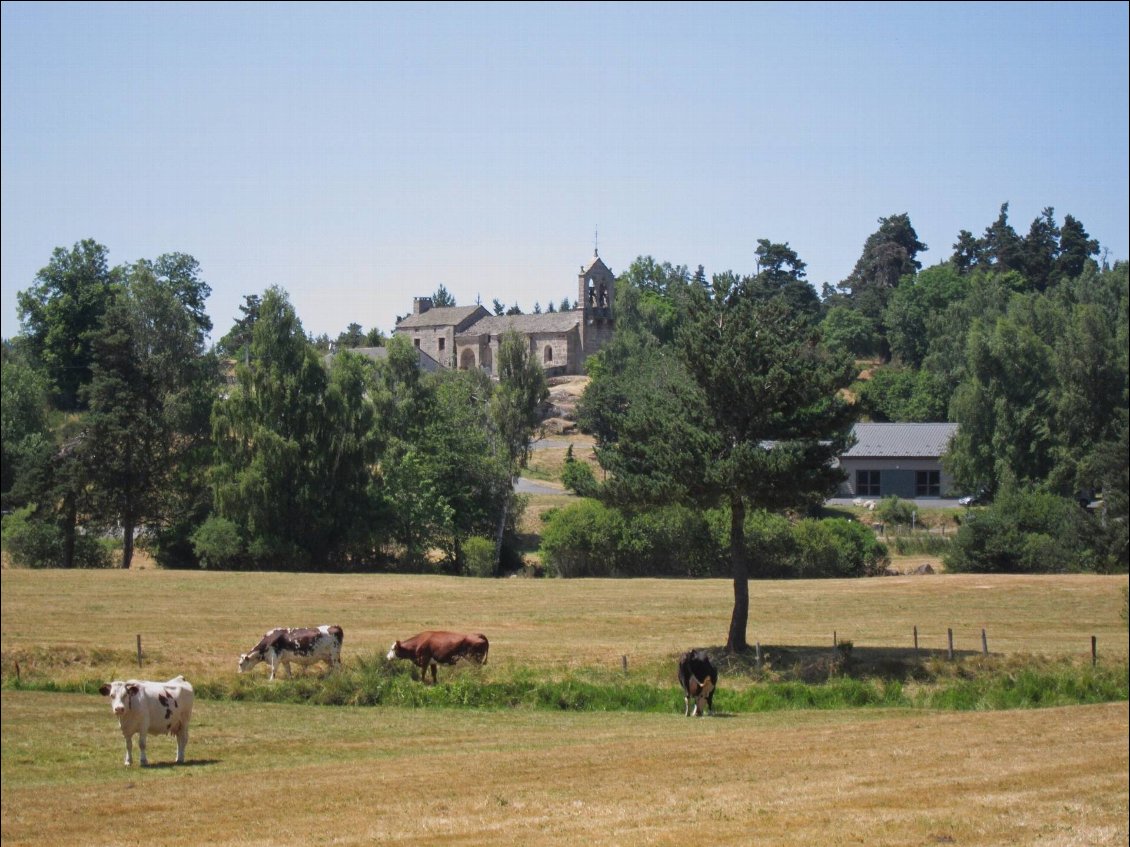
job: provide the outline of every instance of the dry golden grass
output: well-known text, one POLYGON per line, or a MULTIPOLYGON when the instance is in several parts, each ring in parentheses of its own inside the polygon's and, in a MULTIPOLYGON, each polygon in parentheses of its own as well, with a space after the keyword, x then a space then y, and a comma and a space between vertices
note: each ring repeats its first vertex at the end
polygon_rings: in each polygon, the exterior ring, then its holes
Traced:
POLYGON ((590 435, 551 435, 546 438, 543 446, 539 446, 536 442, 530 454, 527 467, 524 474, 533 479, 553 481, 560 481, 570 444, 573 446, 573 459, 588 463, 597 479, 601 479, 603 472, 597 461, 593 450, 594 440, 590 435))
MULTIPOLYGON (((38 663, 52 663, 54 679, 86 678, 92 673, 135 674, 136 635, 141 634, 148 675, 214 676, 234 672, 237 660, 269 627, 337 623, 345 629, 344 658, 386 651, 392 641, 432 627, 486 632, 491 642, 490 667, 535 666, 547 670, 592 667, 619 668, 624 655, 632 668, 666 670, 671 658, 689 647, 723 644, 732 606, 732 584, 724 580, 489 580, 425 576, 200 572, 196 571, 34 571, 11 569, 0 572, 0 648, 5 676, 18 658, 26 674, 38 663)), ((1119 617, 1127 576, 1008 576, 940 575, 849 580, 752 582, 748 638, 767 647, 831 647, 833 638, 852 641, 856 649, 913 647, 913 628, 917 625, 922 649, 943 650, 951 627, 957 651, 981 651, 981 628, 985 628, 990 652, 1086 656, 1095 634, 1101 656, 1127 656, 1126 629, 1119 617)))
POLYGON ((158 767, 123 769, 120 733, 104 699, 74 694, 3 693, 2 832, 5 847, 73 845, 308 845, 679 845, 691 843, 726 845, 1125 845, 1127 841, 1127 703, 1014 713, 800 712, 692 720, 680 716, 337 708, 199 702, 185 767, 168 767, 175 747, 171 739, 152 739, 149 754, 158 767))
MULTIPOLYGON (((2 694, 2 835, 5 846, 132 845, 156 839, 165 845, 512 845, 839 844, 1126 845, 1128 704, 1005 713, 943 713, 890 710, 748 714, 695 721, 672 715, 289 706, 198 700, 185 768, 123 769, 121 735, 103 697, 7 691, 2 694)), ((179 572, 148 569, 128 572, 4 571, 0 576, 0 642, 6 679, 19 659, 26 675, 42 671, 57 679, 122 676, 210 678, 235 673, 235 660, 268 626, 336 622, 346 629, 344 657, 383 652, 393 639, 435 626, 488 632, 492 645, 488 674, 512 667, 617 669, 628 655, 632 673, 670 683, 672 656, 684 648, 722 642, 730 610, 732 586, 723 580, 481 580, 418 576, 179 572), (147 655, 144 671, 135 669, 134 646, 139 632, 147 655)), ((793 647, 831 645, 832 629, 859 649, 907 647, 916 624, 924 646, 940 647, 953 626, 959 649, 979 649, 980 629, 986 626, 993 651, 1084 655, 1094 633, 1104 654, 1126 656, 1126 633, 1118 615, 1126 576, 1012 577, 940 576, 816 582, 753 582, 750 641, 793 647)), ((172 761, 173 740, 153 738, 149 756, 160 766, 172 761)))

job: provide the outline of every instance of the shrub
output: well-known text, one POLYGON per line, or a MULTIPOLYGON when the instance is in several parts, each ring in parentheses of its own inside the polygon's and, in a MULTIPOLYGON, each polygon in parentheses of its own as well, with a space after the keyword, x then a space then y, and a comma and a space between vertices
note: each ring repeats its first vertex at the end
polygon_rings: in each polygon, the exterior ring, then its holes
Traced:
POLYGON ((951 549, 944 559, 947 570, 958 572, 1010 573, 1039 573, 1062 572, 1082 569, 1088 560, 1083 554, 1086 516, 1075 502, 1043 492, 1007 489, 1001 492, 992 505, 965 520, 958 531, 951 549))
POLYGON ((839 518, 821 520, 805 519, 797 523, 792 530, 797 544, 793 567, 795 576, 805 578, 858 577, 878 574, 889 562, 889 555, 886 547, 878 541, 873 532, 857 522, 839 518))
POLYGON ((482 577, 493 577, 495 573, 495 543, 488 539, 480 536, 474 536, 467 539, 462 545, 463 563, 464 573, 469 576, 482 577))
POLYGON ((950 551, 953 544, 953 538, 935 535, 915 534, 913 535, 896 535, 891 540, 891 545, 899 555, 916 555, 943 556, 950 551))
POLYGON ((192 546, 202 568, 217 567, 221 568, 233 566, 243 554, 243 545, 237 525, 224 517, 212 516, 191 535, 192 546))
MULTIPOLYGON (((757 578, 783 578, 794 574, 791 566, 797 551, 792 526, 786 517, 761 510, 754 510, 747 513, 744 528, 747 552, 751 565, 751 571, 757 578)), ((730 524, 730 512, 728 508, 713 510, 707 515, 717 545, 728 563, 730 524)), ((728 568, 722 573, 728 573, 728 568)))
MULTIPOLYGON (((588 463, 576 460, 569 456, 564 463, 561 474, 561 479, 566 488, 581 497, 595 497, 599 492, 600 486, 596 479, 591 467, 588 463)), ((573 450, 571 444, 569 450, 573 450)))
POLYGON ((705 516, 699 511, 679 506, 668 506, 628 517, 625 527, 628 541, 624 556, 619 557, 619 565, 624 575, 699 576, 723 575, 729 571, 724 549, 716 544, 705 516))
POLYGON ((883 523, 893 526, 909 526, 914 522, 915 508, 912 502, 903 500, 894 495, 881 498, 874 513, 883 523))
MULTIPOLYGON (((44 568, 61 567, 63 563, 65 539, 62 529, 53 523, 32 518, 34 507, 26 507, 3 517, 3 544, 15 565, 30 568, 44 568)), ((79 532, 74 540, 73 566, 77 568, 105 568, 111 565, 110 545, 102 544, 97 538, 79 532)))
POLYGON ((583 501, 554 511, 545 522, 540 549, 542 560, 552 575, 563 577, 610 576, 617 572, 613 560, 617 551, 623 547, 624 521, 617 511, 592 500, 583 501))
POLYGON ((546 514, 541 547, 541 559, 552 574, 563 577, 664 575, 669 576, 702 576, 724 572, 723 554, 714 542, 708 523, 702 514, 683 507, 670 506, 642 513, 627 514, 593 500, 587 500, 546 514))

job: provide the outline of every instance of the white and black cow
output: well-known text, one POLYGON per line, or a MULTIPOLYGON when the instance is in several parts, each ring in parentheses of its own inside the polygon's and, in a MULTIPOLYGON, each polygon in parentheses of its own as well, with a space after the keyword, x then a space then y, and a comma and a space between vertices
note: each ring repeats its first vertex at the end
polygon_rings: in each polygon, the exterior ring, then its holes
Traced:
POLYGON ((241 674, 261 662, 267 662, 270 668, 270 679, 274 681, 278 665, 283 664, 287 677, 291 676, 290 662, 294 662, 304 667, 322 661, 326 662, 331 670, 340 665, 340 653, 343 640, 343 630, 339 625, 322 625, 316 628, 276 628, 269 630, 251 651, 240 655, 238 667, 241 674))
POLYGON ((99 692, 104 696, 109 696, 112 709, 117 717, 125 740, 126 750, 124 763, 128 768, 132 763, 132 739, 135 734, 139 736, 140 765, 148 765, 146 743, 148 733, 175 735, 177 739, 177 764, 184 764, 188 735, 188 728, 194 700, 193 688, 182 675, 163 683, 137 680, 115 681, 102 685, 99 692))
POLYGON ((701 716, 708 712, 713 713, 713 696, 717 685, 718 673, 706 650, 691 650, 681 655, 678 665, 678 679, 684 692, 685 708, 685 716, 691 715, 691 702, 694 701, 694 715, 701 716))

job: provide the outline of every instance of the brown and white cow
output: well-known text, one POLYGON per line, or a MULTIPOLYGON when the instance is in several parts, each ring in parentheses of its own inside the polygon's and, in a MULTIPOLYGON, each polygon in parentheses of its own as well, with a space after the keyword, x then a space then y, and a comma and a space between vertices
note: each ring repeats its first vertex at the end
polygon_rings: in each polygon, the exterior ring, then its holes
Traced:
POLYGON ((426 682, 427 669, 431 667, 432 683, 436 684, 437 664, 453 665, 459 659, 468 659, 481 665, 486 663, 489 646, 486 636, 481 634, 467 634, 443 631, 424 631, 405 641, 395 641, 387 655, 387 660, 402 659, 409 659, 421 669, 421 681, 426 682))
POLYGON ((270 668, 269 679, 274 680, 279 665, 283 665, 287 677, 291 676, 291 662, 306 666, 322 661, 332 670, 340 664, 340 652, 343 641, 343 629, 338 625, 322 625, 315 628, 275 628, 268 631, 251 651, 240 655, 238 667, 241 674, 262 662, 267 662, 270 668))
POLYGON ((678 679, 684 692, 685 716, 692 715, 691 704, 693 700, 694 706, 693 715, 702 716, 708 712, 713 713, 713 697, 717 685, 718 675, 708 653, 704 650, 691 650, 681 655, 678 665, 678 679))
POLYGON ((182 675, 163 683, 137 680, 115 681, 102 685, 99 690, 103 696, 109 696, 112 709, 119 721, 126 747, 125 766, 132 765, 132 739, 135 734, 139 736, 140 766, 148 765, 146 743, 148 733, 176 735, 177 741, 176 764, 184 764, 188 735, 188 727, 194 700, 193 688, 182 675))

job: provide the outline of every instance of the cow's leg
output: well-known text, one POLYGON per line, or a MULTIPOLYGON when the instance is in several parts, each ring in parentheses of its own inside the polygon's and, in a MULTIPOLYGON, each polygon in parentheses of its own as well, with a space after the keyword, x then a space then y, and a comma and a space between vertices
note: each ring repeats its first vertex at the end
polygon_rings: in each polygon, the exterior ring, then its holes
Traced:
POLYGON ((438 666, 436 662, 432 661, 430 664, 430 669, 432 680, 432 684, 435 685, 437 684, 437 670, 438 666))
POLYGON ((685 702, 685 708, 684 715, 685 717, 690 715, 690 696, 685 694, 684 700, 685 702))
POLYGON ((133 755, 133 740, 132 735, 127 734, 124 736, 125 740, 126 753, 124 761, 124 765, 129 768, 132 764, 133 755))
POLYGON ((292 676, 291 664, 287 659, 282 662, 287 678, 291 678, 292 676))
POLYGON ((270 666, 269 680, 273 681, 275 678, 278 665, 277 659, 272 656, 268 658, 269 668, 270 666))
POLYGON ((142 767, 148 766, 147 752, 147 748, 146 744, 147 740, 147 734, 144 730, 138 733, 138 742, 140 754, 140 763, 142 767))
POLYGON ((188 726, 186 724, 181 726, 177 734, 177 753, 176 764, 184 764, 185 760, 185 754, 188 738, 188 726))

